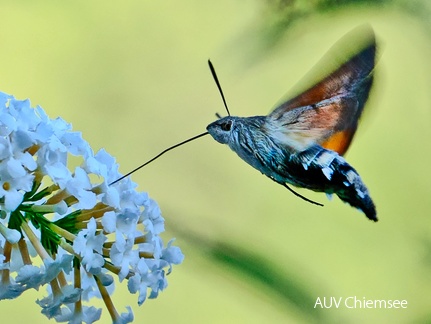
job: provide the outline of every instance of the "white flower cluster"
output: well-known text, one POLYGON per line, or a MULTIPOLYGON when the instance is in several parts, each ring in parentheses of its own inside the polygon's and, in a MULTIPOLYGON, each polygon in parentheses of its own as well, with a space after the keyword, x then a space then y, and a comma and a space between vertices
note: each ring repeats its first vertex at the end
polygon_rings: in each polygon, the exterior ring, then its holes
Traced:
POLYGON ((0 92, 0 299, 14 299, 26 290, 46 285, 48 296, 36 302, 42 307, 43 314, 60 322, 79 323, 92 323, 100 318, 101 310, 82 304, 94 297, 102 298, 114 323, 127 323, 133 321, 133 314, 129 306, 127 312, 119 315, 110 297, 114 287, 113 275, 117 275, 121 283, 126 278, 130 293, 138 293, 138 305, 142 304, 147 297, 154 298, 167 286, 166 275, 170 273, 173 264, 182 263, 183 255, 178 247, 172 246, 172 239, 165 247, 159 234, 164 231, 164 221, 157 203, 145 193, 135 191, 136 185, 127 178, 114 184, 109 184, 121 177, 114 159, 104 149, 95 154, 79 133, 71 131, 71 125, 60 118, 50 120, 41 107, 31 108, 29 100, 21 101, 0 92))

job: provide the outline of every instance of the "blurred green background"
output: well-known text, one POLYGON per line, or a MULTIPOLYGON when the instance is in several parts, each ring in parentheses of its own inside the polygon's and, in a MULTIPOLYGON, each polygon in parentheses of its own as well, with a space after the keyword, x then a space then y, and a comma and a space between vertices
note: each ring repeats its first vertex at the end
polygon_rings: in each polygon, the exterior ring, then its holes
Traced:
MULTIPOLYGON (((74 130, 81 131, 94 150, 104 148, 118 159, 123 174, 136 167, 168 146, 204 131, 216 112, 224 114, 223 105, 206 63, 212 58, 233 115, 246 116, 267 114, 275 104, 326 52, 343 35, 361 23, 369 22, 376 31, 381 53, 375 84, 366 115, 346 158, 363 177, 377 206, 380 221, 376 225, 337 198, 328 203, 324 194, 299 191, 310 198, 325 203, 324 208, 305 203, 248 166, 227 148, 206 137, 170 153, 132 176, 139 187, 158 201, 166 219, 166 240, 174 235, 187 258, 168 278, 170 287, 155 300, 150 300, 138 309, 137 296, 129 295, 124 287, 118 286, 114 298, 118 310, 122 312, 125 305, 133 305, 136 323, 147 321, 182 323, 306 323, 310 322, 375 323, 431 323, 431 233, 430 210, 431 68, 431 8, 428 1, 272 1, 198 1, 0 1, 0 90, 41 105, 52 118, 60 116, 73 124, 74 130), (404 299, 408 301, 408 309, 313 309, 317 297, 351 297, 373 299, 404 299)), ((9 323, 47 323, 34 301, 46 292, 29 291, 17 300, 0 302, 1 319, 9 323)), ((102 322, 110 322, 105 308, 102 322)))

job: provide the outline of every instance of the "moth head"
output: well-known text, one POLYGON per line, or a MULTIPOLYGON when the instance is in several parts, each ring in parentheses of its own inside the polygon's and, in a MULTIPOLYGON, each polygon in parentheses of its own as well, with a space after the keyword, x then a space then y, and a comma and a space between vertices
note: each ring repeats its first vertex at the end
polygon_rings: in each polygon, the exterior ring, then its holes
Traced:
POLYGON ((217 141, 222 144, 227 144, 229 141, 233 127, 234 127, 234 121, 232 117, 228 116, 227 117, 221 118, 218 120, 212 123, 207 126, 207 130, 212 137, 217 141))

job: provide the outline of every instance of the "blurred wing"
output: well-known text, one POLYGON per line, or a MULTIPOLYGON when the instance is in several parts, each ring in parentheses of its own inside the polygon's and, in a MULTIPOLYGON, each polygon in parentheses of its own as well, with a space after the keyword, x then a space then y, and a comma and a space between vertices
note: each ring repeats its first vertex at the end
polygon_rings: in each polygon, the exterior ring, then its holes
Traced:
MULTIPOLYGON (((293 148, 301 151, 315 144, 319 144, 325 148, 335 151, 342 155, 346 152, 354 135, 372 84, 375 61, 376 44, 374 34, 370 26, 366 31, 366 37, 363 37, 362 46, 346 61, 340 67, 304 92, 282 104, 269 114, 268 119, 270 130, 280 141, 293 148)), ((339 43, 349 42, 352 33, 348 33, 339 43)), ((336 47, 340 45, 337 42, 336 47)))

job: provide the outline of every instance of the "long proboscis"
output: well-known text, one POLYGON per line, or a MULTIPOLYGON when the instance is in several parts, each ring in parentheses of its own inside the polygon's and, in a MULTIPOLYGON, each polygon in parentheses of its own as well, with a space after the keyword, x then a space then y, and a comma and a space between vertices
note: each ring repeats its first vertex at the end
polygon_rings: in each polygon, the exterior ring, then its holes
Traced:
POLYGON ((185 144, 199 138, 209 134, 208 132, 204 132, 179 143, 172 146, 166 149, 154 157, 138 167, 131 171, 114 181, 109 184, 109 186, 114 184, 122 180, 145 166, 149 164, 160 157, 167 152, 185 144))

